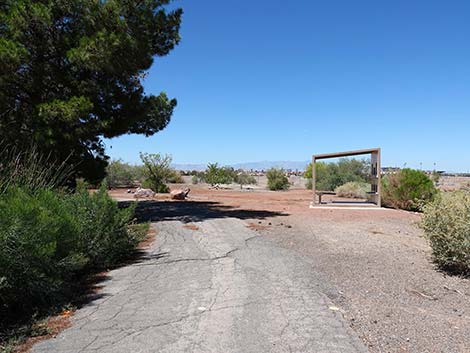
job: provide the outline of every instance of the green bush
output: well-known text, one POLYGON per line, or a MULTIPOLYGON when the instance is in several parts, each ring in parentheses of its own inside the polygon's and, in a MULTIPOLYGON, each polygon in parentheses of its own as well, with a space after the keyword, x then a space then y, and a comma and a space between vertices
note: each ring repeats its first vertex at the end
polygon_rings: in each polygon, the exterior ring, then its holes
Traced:
POLYGON ((135 186, 135 182, 143 182, 143 170, 142 166, 138 166, 132 165, 125 163, 121 160, 112 160, 108 165, 106 171, 106 179, 107 183, 110 188, 123 187, 130 187, 135 186))
POLYGON ((207 168, 203 175, 203 178, 205 182, 211 185, 222 184, 229 184, 233 182, 235 177, 235 172, 233 168, 227 167, 219 167, 217 163, 209 163, 207 168))
POLYGON ((367 192, 370 191, 370 185, 366 183, 360 182, 347 182, 347 183, 343 185, 338 187, 335 189, 335 193, 340 197, 349 198, 364 199, 368 196, 367 192))
POLYGON ((91 195, 84 190, 80 190, 73 194, 63 193, 48 189, 39 189, 32 193, 28 189, 20 187, 11 187, 0 196, 0 317, 20 317, 60 302, 70 294, 74 287, 77 276, 95 270, 108 268, 128 255, 145 234, 145 229, 131 224, 134 208, 119 209, 117 203, 107 195, 105 184, 99 191, 91 195))
POLYGON ((172 171, 169 175, 167 181, 168 183, 179 184, 183 184, 184 182, 184 180, 180 172, 176 170, 172 170, 172 171))
POLYGON ((237 171, 234 178, 234 182, 240 185, 240 189, 241 187, 242 189, 243 185, 253 185, 257 183, 256 178, 248 173, 242 170, 237 171))
POLYGON ((268 170, 266 174, 268 182, 268 189, 273 191, 278 190, 287 190, 289 187, 289 181, 283 169, 276 168, 272 168, 268 170))
MULTIPOLYGON (((316 162, 316 189, 324 191, 334 191, 336 188, 349 182, 367 182, 370 174, 370 161, 364 160, 342 158, 337 162, 330 162, 332 163, 320 162, 316 162)), ((312 164, 310 163, 307 167, 304 173, 304 177, 308 179, 306 186, 308 189, 312 189, 312 164)))
POLYGON ((431 245, 434 259, 438 266, 446 270, 457 273, 466 275, 470 275, 470 192, 462 191, 448 193, 441 193, 435 200, 424 207, 424 212, 421 225, 431 245))
POLYGON ((432 200, 437 193, 437 191, 432 180, 424 172, 411 169, 401 169, 398 173, 389 175, 382 179, 382 203, 384 206, 414 211, 419 211, 424 204, 432 200))

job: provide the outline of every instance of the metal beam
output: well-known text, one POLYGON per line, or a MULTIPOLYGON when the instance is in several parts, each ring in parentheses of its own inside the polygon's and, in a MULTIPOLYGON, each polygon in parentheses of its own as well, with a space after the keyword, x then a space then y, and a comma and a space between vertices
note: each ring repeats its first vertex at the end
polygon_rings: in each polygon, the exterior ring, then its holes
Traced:
POLYGON ((371 149, 368 149, 349 151, 333 153, 321 154, 313 155, 313 158, 317 160, 322 159, 346 157, 358 155, 362 155, 376 153, 380 153, 380 148, 375 148, 371 149))

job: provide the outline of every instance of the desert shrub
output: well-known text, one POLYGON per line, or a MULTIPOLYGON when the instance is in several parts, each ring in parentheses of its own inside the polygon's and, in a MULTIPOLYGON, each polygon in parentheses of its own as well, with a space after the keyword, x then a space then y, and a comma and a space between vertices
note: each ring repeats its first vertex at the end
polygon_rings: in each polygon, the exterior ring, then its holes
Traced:
POLYGON ((112 188, 118 187, 122 187, 131 186, 134 184, 134 180, 136 180, 134 169, 134 167, 126 163, 121 160, 112 160, 108 165, 106 169, 106 178, 108 186, 112 188))
POLYGON ((74 213, 74 221, 79 241, 79 249, 85 255, 88 260, 88 266, 94 268, 106 268, 111 266, 125 257, 137 244, 141 239, 142 234, 136 231, 136 227, 132 221, 135 209, 134 204, 126 208, 119 208, 117 202, 110 197, 106 191, 106 184, 103 184, 97 192, 91 195, 85 190, 79 190, 65 199, 68 205, 69 212, 74 213))
POLYGON ((240 185, 240 189, 241 187, 242 189, 243 185, 253 185, 257 183, 256 178, 248 173, 242 170, 237 171, 234 178, 234 182, 240 185))
POLYGON ((218 163, 209 163, 203 175, 203 178, 205 182, 211 185, 222 184, 229 184, 234 181, 235 173, 234 169, 229 167, 219 167, 218 163))
POLYGON ((172 157, 168 155, 155 154, 141 153, 140 157, 143 163, 145 179, 142 185, 151 189, 155 192, 160 193, 165 193, 169 192, 169 188, 166 184, 178 177, 175 175, 175 170, 171 168, 172 157))
POLYGON ((192 184, 194 184, 194 185, 199 183, 199 177, 196 175, 192 175, 191 180, 192 184))
POLYGON ((411 169, 401 169, 398 173, 389 175, 382 179, 382 202, 384 206, 414 211, 419 211, 424 204, 430 201, 432 201, 437 192, 433 182, 424 172, 411 169))
POLYGON ((470 192, 460 191, 449 193, 443 193, 437 196, 434 201, 425 206, 421 225, 431 245, 433 257, 438 266, 446 270, 466 275, 470 275, 470 192))
POLYGON ((55 305, 71 294, 74 288, 77 276, 99 269, 105 269, 121 260, 128 255, 145 234, 145 227, 132 226, 133 208, 119 209, 117 203, 106 194, 106 184, 99 191, 91 195, 84 189, 72 194, 49 189, 38 189, 33 193, 25 187, 11 187, 0 196, 0 317, 7 318, 24 316, 42 308, 55 305))
POLYGON ((345 184, 340 186, 335 189, 335 193, 340 197, 350 198, 363 199, 367 198, 367 193, 370 189, 370 185, 366 183, 358 182, 348 182, 345 184))
POLYGON ((183 184, 184 182, 184 180, 180 172, 176 170, 173 169, 169 175, 167 181, 169 183, 179 184, 183 184))
POLYGON ((268 189, 271 190, 287 190, 289 187, 289 181, 283 169, 275 168, 271 168, 266 172, 268 189))
MULTIPOLYGON (((316 189, 318 190, 331 191, 342 185, 346 184, 348 182, 367 182, 370 174, 370 161, 364 160, 342 158, 338 161, 329 163, 323 162, 316 162, 316 189)), ((308 179, 306 186, 310 190, 312 187, 312 165, 311 163, 305 168, 304 177, 308 179)))

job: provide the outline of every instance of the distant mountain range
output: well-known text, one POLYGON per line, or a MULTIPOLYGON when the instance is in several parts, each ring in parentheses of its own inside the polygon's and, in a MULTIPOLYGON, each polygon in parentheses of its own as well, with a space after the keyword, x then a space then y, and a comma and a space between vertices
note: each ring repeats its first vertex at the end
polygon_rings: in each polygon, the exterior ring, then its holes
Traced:
MULTIPOLYGON (((308 161, 261 161, 259 162, 249 162, 232 164, 226 165, 232 167, 236 169, 253 170, 266 170, 274 167, 292 170, 294 171, 296 170, 303 171, 308 163, 308 161)), ((206 169, 207 164, 181 164, 175 163, 171 166, 178 170, 194 170, 201 171, 206 169)))

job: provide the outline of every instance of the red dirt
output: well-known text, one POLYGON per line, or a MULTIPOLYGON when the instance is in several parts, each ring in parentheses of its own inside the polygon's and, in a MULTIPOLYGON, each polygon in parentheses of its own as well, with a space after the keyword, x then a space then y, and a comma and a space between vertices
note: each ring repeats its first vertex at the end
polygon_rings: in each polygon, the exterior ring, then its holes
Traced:
POLYGON ((182 226, 184 227, 183 228, 189 229, 194 231, 198 231, 199 229, 199 227, 194 224, 186 224, 182 226))
POLYGON ((70 310, 64 310, 60 315, 49 317, 45 323, 38 324, 39 327, 46 329, 48 333, 44 335, 31 337, 27 338, 24 342, 15 347, 14 352, 17 353, 28 353, 35 344, 41 341, 56 337, 60 332, 71 326, 71 322, 70 317, 75 313, 70 310))

